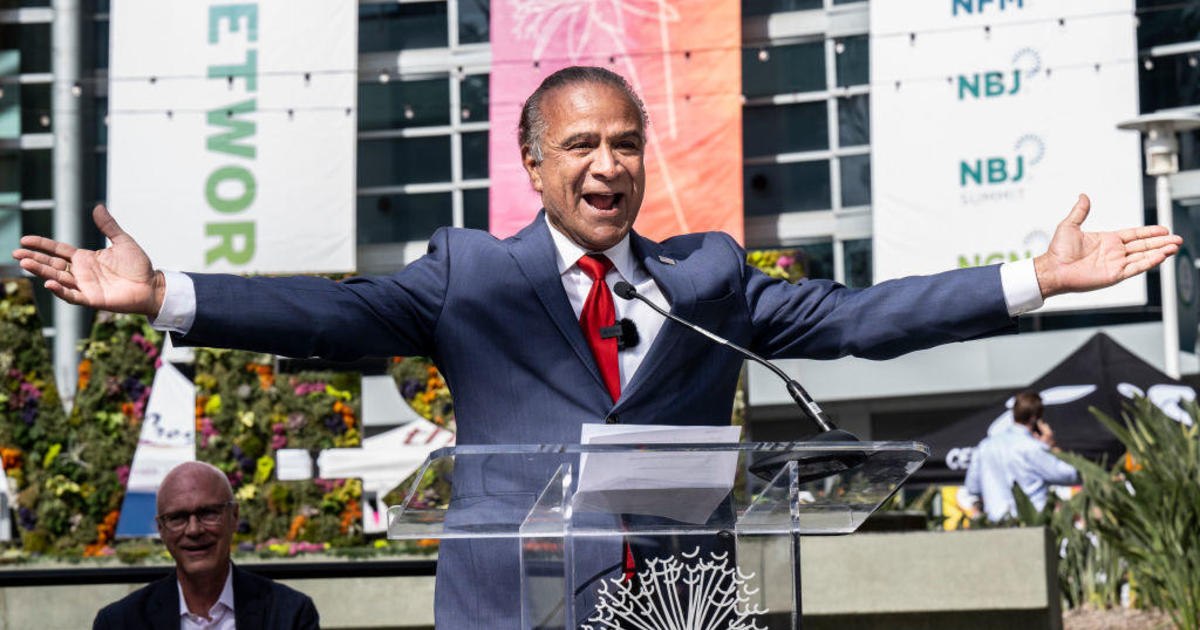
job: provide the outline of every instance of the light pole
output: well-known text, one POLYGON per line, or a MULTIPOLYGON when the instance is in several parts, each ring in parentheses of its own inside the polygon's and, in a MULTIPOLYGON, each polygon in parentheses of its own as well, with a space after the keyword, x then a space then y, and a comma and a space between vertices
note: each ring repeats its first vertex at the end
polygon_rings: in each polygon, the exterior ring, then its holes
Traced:
MULTIPOLYGON (((1146 174, 1155 178, 1157 222, 1173 232, 1173 207, 1171 197, 1169 176, 1178 172, 1178 144, 1175 133, 1189 131, 1200 128, 1200 116, 1193 113, 1156 112, 1117 124, 1118 129, 1139 131, 1143 134, 1146 168, 1146 174)), ((1164 370, 1171 378, 1180 378, 1179 355, 1179 327, 1177 305, 1176 269, 1174 264, 1165 264, 1160 267, 1160 283, 1162 299, 1162 317, 1164 332, 1164 370)))

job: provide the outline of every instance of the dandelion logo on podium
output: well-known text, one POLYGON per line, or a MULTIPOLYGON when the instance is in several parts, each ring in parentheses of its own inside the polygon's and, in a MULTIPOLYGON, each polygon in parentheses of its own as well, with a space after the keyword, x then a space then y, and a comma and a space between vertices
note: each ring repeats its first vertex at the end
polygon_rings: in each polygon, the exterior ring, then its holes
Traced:
POLYGON ((691 561, 686 564, 676 557, 650 559, 635 581, 614 578, 603 582, 598 593, 600 601, 593 616, 579 627, 584 630, 766 630, 766 626, 758 625, 758 617, 770 611, 750 601, 760 590, 749 586, 754 574, 746 574, 730 564, 729 553, 709 554, 710 559, 699 558, 700 550, 698 546, 691 554, 683 553, 682 558, 691 561))

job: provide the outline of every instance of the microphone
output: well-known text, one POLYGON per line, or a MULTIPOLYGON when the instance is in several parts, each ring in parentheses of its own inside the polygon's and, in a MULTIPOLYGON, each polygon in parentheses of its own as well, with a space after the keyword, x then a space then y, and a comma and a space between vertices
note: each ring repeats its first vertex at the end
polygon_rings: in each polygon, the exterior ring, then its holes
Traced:
MULTIPOLYGON (((820 431, 808 441, 823 442, 859 442, 858 438, 850 432, 839 429, 797 381, 791 378, 778 366, 755 353, 663 309, 638 292, 632 285, 625 281, 620 281, 612 288, 615 294, 625 300, 638 299, 661 315, 707 338, 717 344, 731 349, 745 357, 766 367, 785 382, 786 390, 797 404, 802 414, 816 425, 820 431)), ((783 453, 767 456, 750 465, 750 472, 770 481, 786 462, 794 460, 801 462, 807 469, 801 473, 801 481, 811 481, 842 472, 861 464, 866 458, 865 452, 856 451, 809 454, 783 453)))
POLYGON ((599 335, 601 339, 616 338, 618 346, 618 350, 623 350, 635 347, 640 342, 640 338, 634 322, 626 318, 623 318, 613 326, 599 327, 599 335))

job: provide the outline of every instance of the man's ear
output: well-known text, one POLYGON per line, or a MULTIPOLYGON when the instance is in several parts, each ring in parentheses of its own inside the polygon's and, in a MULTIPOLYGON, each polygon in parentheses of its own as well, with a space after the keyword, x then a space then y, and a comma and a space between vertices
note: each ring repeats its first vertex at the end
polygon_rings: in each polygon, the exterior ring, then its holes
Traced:
POLYGON ((526 171, 529 177, 531 185, 535 191, 539 193, 543 192, 543 187, 542 178, 540 172, 540 165, 534 157, 532 149, 528 146, 521 147, 522 164, 526 171))

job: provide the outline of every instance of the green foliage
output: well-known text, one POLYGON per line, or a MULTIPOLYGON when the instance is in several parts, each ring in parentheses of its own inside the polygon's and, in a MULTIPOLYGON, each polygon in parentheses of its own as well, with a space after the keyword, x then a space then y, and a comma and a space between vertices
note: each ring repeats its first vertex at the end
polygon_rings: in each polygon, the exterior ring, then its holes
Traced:
POLYGON ((802 250, 756 250, 747 253, 747 263, 771 277, 795 282, 807 275, 805 261, 807 254, 802 250))
MULTIPOLYGON (((1200 628, 1200 425, 1186 426, 1170 418, 1146 399, 1137 399, 1121 422, 1093 409, 1093 413, 1125 446, 1136 465, 1109 469, 1072 454, 1058 455, 1079 470, 1091 503, 1088 507, 1089 526, 1100 538, 1108 543, 1128 562, 1131 580, 1152 604, 1169 612, 1178 628, 1189 630, 1200 628)), ((1193 403, 1188 411, 1196 419, 1198 410, 1193 403)))

